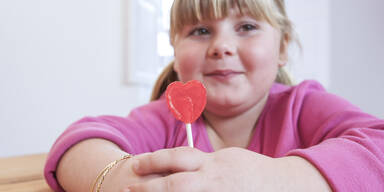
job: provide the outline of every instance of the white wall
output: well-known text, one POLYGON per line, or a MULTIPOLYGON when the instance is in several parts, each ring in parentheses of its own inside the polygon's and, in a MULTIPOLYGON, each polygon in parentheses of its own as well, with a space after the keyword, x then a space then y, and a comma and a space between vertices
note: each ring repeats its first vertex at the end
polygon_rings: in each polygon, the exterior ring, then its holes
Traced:
POLYGON ((332 83, 330 87, 330 91, 342 96, 360 107, 365 111, 378 116, 384 119, 384 20, 384 11, 383 13, 384 4, 383 0, 337 0, 331 2, 331 32, 332 36, 331 40, 332 44, 330 51, 331 55, 331 67, 330 74, 332 83))
POLYGON ((322 83, 325 87, 329 87, 330 83, 330 78, 329 74, 330 66, 330 55, 329 51, 330 43, 330 28, 329 15, 330 7, 329 0, 287 0, 286 3, 287 14, 294 24, 294 28, 297 33, 297 37, 302 47, 300 50, 295 43, 289 51, 290 55, 288 66, 296 82, 300 82, 306 79, 314 79, 322 83))
POLYGON ((287 10, 289 15, 295 24, 298 35, 303 47, 302 53, 294 52, 291 64, 291 69, 294 75, 297 80, 310 79, 315 79, 321 82, 329 91, 338 95, 348 100, 359 107, 364 111, 384 119, 384 77, 383 73, 384 69, 384 26, 383 22, 384 14, 382 10, 384 7, 384 1, 380 0, 337 0, 333 1, 327 0, 287 0, 287 10))
POLYGON ((11 1, 0 1, 0 157, 41 152, 47 152, 60 133, 72 122, 86 115, 99 115, 103 114, 126 115, 132 107, 146 102, 149 97, 149 88, 130 87, 123 84, 122 41, 121 13, 120 0, 68 0, 64 1, 52 0, 13 0, 11 1))
MULTIPOLYGON (((12 1, 0 1, 0 157, 42 152, 47 152, 60 133, 72 122, 86 115, 96 115, 107 114, 124 116, 135 106, 145 103, 149 99, 150 87, 136 87, 123 84, 123 62, 122 13, 121 0, 68 0, 64 1, 52 0, 14 0, 12 1)), ((339 0, 335 1, 325 0, 287 0, 289 14, 296 24, 303 47, 302 56, 294 60, 293 70, 299 80, 308 78, 317 79, 332 91, 350 100, 368 112, 379 115, 384 113, 383 104, 379 103, 384 97, 382 86, 384 82, 382 57, 384 44, 382 35, 384 33, 380 18, 384 18, 380 8, 384 7, 382 0, 339 0)))

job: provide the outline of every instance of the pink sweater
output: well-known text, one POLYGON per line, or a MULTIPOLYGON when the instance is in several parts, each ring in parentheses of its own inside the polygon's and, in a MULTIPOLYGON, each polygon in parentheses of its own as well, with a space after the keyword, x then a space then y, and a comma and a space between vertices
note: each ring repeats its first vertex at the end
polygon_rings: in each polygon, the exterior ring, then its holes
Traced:
MULTIPOLYGON (((275 83, 271 89, 267 103, 257 122, 252 140, 246 149, 272 157, 280 157, 290 155, 300 156, 311 162, 324 176, 334 191, 384 191, 384 121, 367 114, 343 99, 328 93, 315 81, 305 81, 298 85, 290 87, 275 83)), ((90 138, 104 138, 115 143, 128 153, 137 154, 155 151, 161 149, 188 145, 184 125, 173 117, 167 107, 166 100, 162 98, 156 101, 134 109, 127 117, 106 116, 96 117, 86 117, 72 124, 57 140, 52 147, 45 166, 45 177, 49 185, 56 191, 63 191, 55 178, 55 173, 59 160, 66 150, 80 141, 90 138)), ((199 118, 192 126, 195 147, 206 152, 214 152, 210 143, 203 120, 199 118)))

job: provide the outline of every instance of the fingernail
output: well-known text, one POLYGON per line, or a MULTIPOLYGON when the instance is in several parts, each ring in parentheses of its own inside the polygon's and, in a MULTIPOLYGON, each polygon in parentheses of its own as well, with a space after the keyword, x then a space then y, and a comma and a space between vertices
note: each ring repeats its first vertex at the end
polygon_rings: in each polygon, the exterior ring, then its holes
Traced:
POLYGON ((139 170, 139 165, 140 167, 139 163, 140 164, 138 160, 134 160, 132 163, 132 169, 136 172, 140 171, 139 170))
POLYGON ((130 189, 124 189, 123 192, 131 192, 130 189))

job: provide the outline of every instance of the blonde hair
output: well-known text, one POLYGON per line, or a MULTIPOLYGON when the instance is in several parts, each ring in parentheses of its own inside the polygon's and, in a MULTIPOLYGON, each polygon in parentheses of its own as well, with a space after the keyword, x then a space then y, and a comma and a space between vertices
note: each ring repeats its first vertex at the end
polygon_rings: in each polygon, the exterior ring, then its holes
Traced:
MULTIPOLYGON (((284 0, 174 0, 171 10, 170 27, 170 41, 173 46, 177 34, 182 30, 185 25, 192 24, 197 24, 199 21, 217 19, 225 17, 231 12, 229 11, 235 8, 240 15, 248 15, 257 19, 264 20, 274 27, 280 30, 282 35, 281 42, 281 51, 286 51, 287 45, 283 43, 285 39, 289 44, 294 38, 294 34, 292 24, 288 18, 286 13, 284 0)), ((173 69, 174 62, 171 62, 163 71, 158 78, 152 92, 151 101, 158 99, 163 93, 168 85, 172 82, 178 80, 177 74, 173 69)), ((282 67, 280 67, 275 81, 287 85, 293 85, 293 82, 288 72, 282 67)))

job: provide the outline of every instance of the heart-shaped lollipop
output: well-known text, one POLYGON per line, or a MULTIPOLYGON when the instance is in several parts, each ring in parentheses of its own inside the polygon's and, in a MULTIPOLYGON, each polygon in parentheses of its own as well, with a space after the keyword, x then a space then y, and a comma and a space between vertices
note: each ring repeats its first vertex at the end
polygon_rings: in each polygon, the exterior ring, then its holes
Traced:
POLYGON ((193 122, 200 116, 204 109, 206 104, 206 90, 203 84, 195 79, 184 84, 182 82, 176 81, 168 85, 165 93, 168 105, 169 108, 174 116, 179 120, 185 123, 187 131, 188 141, 189 146, 193 147, 193 141, 191 127, 191 123, 193 122))
POLYGON ((167 89, 165 93, 169 108, 172 112, 175 117, 185 123, 192 123, 200 116, 204 109, 206 104, 206 90, 203 84, 197 80, 193 80, 183 84, 182 82, 176 81, 168 85, 167 89))

